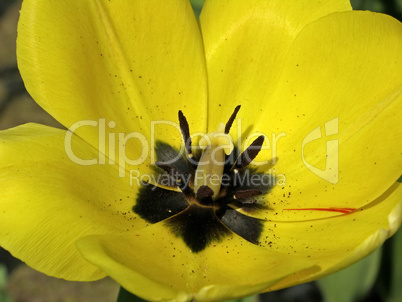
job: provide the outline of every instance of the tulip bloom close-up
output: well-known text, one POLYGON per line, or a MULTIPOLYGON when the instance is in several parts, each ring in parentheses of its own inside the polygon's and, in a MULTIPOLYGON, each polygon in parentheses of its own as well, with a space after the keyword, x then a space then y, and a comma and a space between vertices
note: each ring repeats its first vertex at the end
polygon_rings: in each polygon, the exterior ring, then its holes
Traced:
POLYGON ((402 169, 400 117, 402 106, 402 24, 390 16, 366 11, 353 11, 348 0, 285 0, 206 0, 198 21, 188 0, 100 0, 96 1, 24 0, 19 18, 17 46, 18 66, 27 89, 36 102, 66 128, 61 129, 30 123, 0 132, 0 245, 33 268, 50 276, 77 281, 93 281, 109 276, 130 292, 149 301, 221 301, 279 289, 315 280, 344 268, 373 252, 395 233, 401 222, 402 187, 398 181, 402 169))

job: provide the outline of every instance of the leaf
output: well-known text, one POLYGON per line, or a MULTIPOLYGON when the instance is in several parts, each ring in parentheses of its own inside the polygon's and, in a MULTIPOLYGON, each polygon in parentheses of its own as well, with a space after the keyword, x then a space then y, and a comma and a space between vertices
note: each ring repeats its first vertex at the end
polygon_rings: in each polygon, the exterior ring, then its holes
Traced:
POLYGON ((239 299, 233 300, 228 300, 224 302, 258 302, 259 300, 259 295, 255 295, 251 296, 239 299))
POLYGON ((192 6, 194 11, 195 15, 197 18, 197 20, 199 16, 205 0, 190 0, 192 6))
POLYGON ((391 261, 391 278, 389 295, 386 299, 387 302, 397 302, 402 301, 402 289, 401 285, 402 275, 402 228, 391 238, 391 254, 392 252, 391 261))
POLYGON ((117 302, 145 302, 148 300, 144 300, 132 294, 126 290, 122 287, 120 287, 120 290, 118 295, 117 302))
POLYGON ((12 301, 8 296, 5 290, 6 285, 7 281, 7 270, 5 266, 1 264, 0 265, 0 302, 10 302, 12 301))
POLYGON ((379 12, 384 12, 385 10, 385 6, 386 4, 381 0, 352 0, 351 2, 353 9, 362 10, 367 10, 379 12))
MULTIPOLYGON (((146 300, 144 300, 132 294, 126 290, 122 287, 120 287, 119 296, 118 294, 117 302, 146 302, 146 300)), ((254 295, 252 296, 240 299, 234 300, 224 301, 227 302, 259 302, 258 295, 254 295)))
POLYGON ((338 272, 318 280, 318 284, 321 290, 326 302, 335 302, 339 301, 346 302, 353 302, 358 301, 364 297, 371 289, 375 281, 379 271, 382 249, 380 248, 370 255, 356 263, 338 272))
POLYGON ((5 286, 7 282, 7 271, 5 266, 1 264, 0 265, 0 291, 4 290, 5 286))

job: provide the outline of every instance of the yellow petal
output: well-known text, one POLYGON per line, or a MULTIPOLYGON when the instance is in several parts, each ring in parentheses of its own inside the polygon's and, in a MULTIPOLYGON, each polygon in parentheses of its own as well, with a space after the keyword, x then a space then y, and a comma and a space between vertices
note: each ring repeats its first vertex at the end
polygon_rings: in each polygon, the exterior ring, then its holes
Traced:
MULTIPOLYGON (((255 123, 254 128, 266 133, 282 133, 282 137, 276 142, 274 155, 273 149, 262 152, 256 160, 277 158, 277 164, 273 166, 277 174, 283 174, 286 180, 284 185, 277 185, 267 197, 269 206, 275 210, 313 208, 360 208, 380 196, 399 178, 402 168, 402 136, 399 113, 402 109, 402 25, 394 19, 384 15, 367 12, 348 12, 333 14, 317 21, 304 29, 294 42, 277 88, 263 109, 265 113, 255 123)), ((339 213, 318 211, 284 211, 273 216, 268 213, 266 218, 282 220, 311 219, 339 213)))
MULTIPOLYGON (((299 32, 308 24, 322 17, 338 11, 351 10, 350 2, 345 0, 322 1, 314 0, 293 1, 289 0, 255 0, 251 1, 233 0, 206 0, 200 18, 200 22, 205 48, 208 70, 209 92, 208 122, 209 131, 215 130, 219 122, 225 122, 232 112, 236 105, 242 104, 243 106, 238 115, 241 119, 245 128, 254 122, 255 118, 266 113, 261 109, 273 91, 278 81, 286 55, 292 42, 299 32)), ((232 133, 237 133, 236 128, 233 127, 232 133)))
POLYGON ((263 234, 258 245, 253 245, 234 234, 210 245, 199 253, 192 253, 182 240, 172 234, 163 222, 144 228, 137 232, 129 232, 116 236, 91 236, 78 240, 78 246, 86 259, 102 268, 105 272, 129 290, 145 299, 155 301, 188 301, 194 298, 198 301, 216 301, 238 297, 266 290, 273 290, 316 279, 351 264, 370 253, 396 231, 401 221, 401 209, 402 185, 397 183, 382 196, 361 210, 348 215, 302 222, 265 222, 263 234))
POLYGON ((142 229, 137 232, 130 232, 117 236, 89 236, 78 241, 78 246, 86 259, 97 265, 129 291, 147 300, 154 301, 190 301, 193 297, 198 301, 220 301, 237 297, 246 296, 265 289, 297 271, 305 269, 306 265, 303 258, 285 253, 279 250, 271 251, 248 242, 235 234, 225 238, 219 242, 215 242, 199 253, 193 252, 161 222, 142 229))
POLYGON ((134 229, 139 229, 145 226, 144 221, 135 215, 132 209, 135 202, 136 189, 130 186, 128 177, 119 179, 117 167, 112 165, 81 165, 74 162, 68 156, 75 156, 80 159, 91 160, 98 158, 98 151, 74 135, 72 141, 73 155, 67 155, 63 145, 66 131, 35 124, 26 125, 0 132, 0 177, 1 181, 0 200, 0 245, 32 267, 51 276, 72 280, 88 281, 104 277, 105 273, 82 258, 75 245, 75 241, 81 237, 93 234, 104 234, 119 233, 134 229))
MULTIPOLYGON (((182 109, 194 131, 205 131, 206 123, 206 72, 202 41, 198 26, 189 2, 184 0, 162 2, 156 0, 142 1, 80 1, 32 1, 28 0, 23 3, 19 22, 17 47, 18 65, 28 91, 39 104, 67 128, 82 120, 93 120, 106 119, 106 123, 112 122, 111 132, 120 133, 139 132, 147 138, 152 137, 167 140, 172 144, 180 143, 180 130, 171 125, 156 124, 152 127, 151 121, 170 121, 177 124, 177 111, 182 109)), ((98 145, 98 128, 86 126, 78 128, 77 133, 96 148, 98 145)), ((127 156, 131 158, 139 158, 142 146, 133 143, 133 147, 129 148, 127 156)))
POLYGON ((319 266, 321 270, 301 278, 290 277, 269 288, 269 290, 275 290, 304 282, 308 282, 337 271, 357 261, 366 256, 382 245, 385 240, 396 232, 401 223, 402 209, 402 184, 396 183, 380 197, 358 211, 345 215, 323 219, 300 222, 267 222, 265 226, 265 239, 262 245, 270 250, 279 250, 304 258, 307 264, 311 262, 319 266))

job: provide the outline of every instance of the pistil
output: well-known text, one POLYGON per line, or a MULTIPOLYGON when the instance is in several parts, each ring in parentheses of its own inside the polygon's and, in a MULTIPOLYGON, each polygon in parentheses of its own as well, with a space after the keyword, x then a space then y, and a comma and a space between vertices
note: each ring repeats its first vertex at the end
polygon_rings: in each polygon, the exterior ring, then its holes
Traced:
POLYGON ((197 192, 200 187, 205 186, 209 187, 213 192, 212 199, 215 200, 219 195, 225 163, 225 155, 229 155, 233 150, 234 146, 230 135, 225 133, 225 125, 221 123, 217 131, 209 134, 201 139, 199 143, 200 147, 203 151, 195 173, 194 184, 194 191, 197 192))

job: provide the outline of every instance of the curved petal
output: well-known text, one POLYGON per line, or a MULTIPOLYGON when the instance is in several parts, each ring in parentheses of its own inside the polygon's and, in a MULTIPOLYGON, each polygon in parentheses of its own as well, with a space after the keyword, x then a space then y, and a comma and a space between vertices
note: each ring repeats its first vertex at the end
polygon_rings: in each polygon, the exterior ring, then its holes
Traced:
MULTIPOLYGON (((200 18, 200 22, 204 43, 207 63, 209 86, 209 104, 208 113, 209 131, 215 131, 220 121, 224 123, 236 105, 242 104, 244 109, 239 112, 239 116, 246 127, 254 122, 255 117, 264 113, 261 109, 277 84, 282 67, 290 46, 297 34, 308 24, 322 17, 335 12, 351 10, 350 2, 345 0, 332 0, 328 1, 310 0, 297 1, 287 0, 273 0, 269 1, 261 0, 246 1, 240 0, 206 0, 200 18)), ((231 133, 237 133, 236 129, 231 133)))
POLYGON ((304 282, 309 282, 344 268, 366 256, 382 245, 384 241, 396 232, 401 223, 402 211, 402 187, 401 183, 396 183, 381 196, 365 207, 358 211, 340 216, 310 221, 289 223, 283 222, 266 222, 264 235, 266 239, 261 245, 270 250, 279 250, 304 258, 307 263, 312 262, 319 266, 320 270, 307 276, 301 280, 292 276, 269 288, 269 290, 275 290, 304 282))
POLYGON ((244 296, 252 293, 282 288, 315 279, 340 269, 356 261, 371 252, 396 231, 401 221, 401 203, 402 185, 396 183, 388 192, 361 211, 339 217, 306 222, 284 223, 265 222, 265 231, 259 245, 254 245, 235 235, 211 246, 199 253, 191 253, 187 246, 170 232, 163 223, 158 223, 136 232, 130 232, 116 236, 89 236, 78 241, 78 246, 86 259, 98 266, 128 290, 146 299, 157 301, 165 300, 188 301, 194 298, 203 301, 214 301, 244 296))
MULTIPOLYGON (((304 29, 294 42, 277 88, 263 110, 265 114, 256 121, 255 128, 267 133, 280 133, 281 138, 275 142, 271 140, 271 149, 261 152, 255 161, 278 157, 274 170, 286 178, 285 184, 275 186, 267 198, 270 207, 277 210, 288 209, 319 208, 360 208, 380 196, 399 178, 402 168, 402 136, 399 113, 402 109, 402 24, 390 17, 369 12, 347 12, 333 14, 317 21, 304 29)), ((304 211, 283 211, 281 219, 287 220, 310 219, 323 217, 324 211, 313 211, 313 217, 304 211)), ((340 214, 335 212, 325 212, 329 215, 340 214)))
POLYGON ((193 297, 198 301, 221 301, 227 299, 244 296, 261 291, 294 273, 306 267, 302 258, 277 251, 269 251, 254 245, 234 234, 198 253, 193 252, 161 222, 145 228, 137 232, 130 232, 116 236, 89 236, 78 241, 78 246, 86 259, 100 267, 126 289, 147 300, 154 301, 190 301, 193 297))
POLYGON ((101 278, 106 275, 97 267, 84 260, 76 248, 75 242, 78 238, 93 234, 104 234, 119 233, 134 229, 139 229, 145 226, 145 222, 133 213, 132 208, 135 202, 136 188, 131 186, 128 177, 119 179, 117 166, 113 165, 82 165, 82 160, 92 160, 97 158, 99 152, 76 136, 72 137, 71 153, 64 147, 65 131, 36 124, 28 124, 0 132, 0 177, 1 181, 0 200, 0 245, 32 267, 51 276, 72 280, 88 281, 101 278))
MULTIPOLYGON (((151 121, 164 121, 177 123, 177 113, 180 109, 184 111, 191 126, 197 126, 197 131, 205 131, 206 121, 206 73, 202 39, 190 3, 184 0, 160 2, 156 0, 142 1, 108 1, 104 0, 88 1, 75 0, 71 1, 32 1, 28 0, 23 3, 19 22, 17 47, 18 65, 28 91, 41 106, 66 127, 76 126, 77 121, 106 119, 108 132, 121 133, 138 132, 149 140, 150 136, 165 140, 177 146, 181 138, 179 130, 171 125, 162 124, 152 127, 151 121)), ((77 129, 77 134, 94 146, 98 146, 98 129, 87 126, 77 129)), ((141 146, 135 143, 128 149, 128 158, 139 158, 141 146)))

